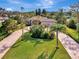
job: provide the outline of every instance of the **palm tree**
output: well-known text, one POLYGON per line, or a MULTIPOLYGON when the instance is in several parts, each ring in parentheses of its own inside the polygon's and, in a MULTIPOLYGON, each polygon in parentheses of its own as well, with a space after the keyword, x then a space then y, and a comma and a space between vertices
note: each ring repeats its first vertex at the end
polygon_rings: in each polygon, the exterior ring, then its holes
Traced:
POLYGON ((64 25, 60 24, 55 24, 51 27, 51 31, 56 31, 56 39, 57 41, 56 48, 58 48, 58 32, 61 31, 65 30, 66 29, 64 25))
MULTIPOLYGON (((24 23, 22 14, 21 12, 21 18, 22 26, 21 25, 22 29, 22 36, 24 32, 23 27, 23 21, 24 23)), ((21 7, 21 11, 22 13, 24 9, 24 7, 21 7)))

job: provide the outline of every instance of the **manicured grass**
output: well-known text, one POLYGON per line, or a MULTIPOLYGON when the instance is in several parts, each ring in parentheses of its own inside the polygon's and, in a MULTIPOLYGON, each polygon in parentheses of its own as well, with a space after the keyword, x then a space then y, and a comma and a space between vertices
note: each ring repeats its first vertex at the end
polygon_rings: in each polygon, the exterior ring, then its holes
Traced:
POLYGON ((0 28, 2 25, 2 23, 0 23, 0 28))
POLYGON ((23 41, 17 42, 8 52, 4 57, 3 59, 47 59, 45 57, 48 56, 49 58, 48 59, 72 59, 70 57, 64 48, 59 41, 59 49, 54 48, 56 47, 56 39, 48 41, 49 40, 36 39, 31 37, 29 33, 25 33, 25 35, 23 37, 23 41))
POLYGON ((76 30, 68 28, 67 27, 67 31, 68 35, 72 37, 75 41, 79 43, 78 35, 78 31, 77 33, 76 30))

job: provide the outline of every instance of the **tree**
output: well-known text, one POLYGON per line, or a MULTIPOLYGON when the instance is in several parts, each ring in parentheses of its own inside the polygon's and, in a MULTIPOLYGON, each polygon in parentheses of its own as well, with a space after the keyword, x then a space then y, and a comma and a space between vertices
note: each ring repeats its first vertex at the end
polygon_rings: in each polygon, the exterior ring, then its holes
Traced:
POLYGON ((38 15, 41 15, 41 9, 39 7, 38 11, 38 15))
POLYGON ((65 30, 66 29, 64 25, 60 24, 55 24, 51 27, 51 31, 56 31, 56 39, 57 41, 56 48, 58 48, 58 32, 61 31, 65 30))
POLYGON ((38 14, 38 12, 36 8, 35 12, 37 16, 38 14))
POLYGON ((41 9, 39 8, 40 9, 36 9, 35 13, 37 14, 35 15, 41 15, 41 9))
POLYGON ((31 28, 32 37, 35 38, 40 38, 43 31, 44 31, 42 26, 37 25, 33 25, 31 28))
MULTIPOLYGON (((24 7, 21 7, 21 21, 22 25, 25 23, 24 22, 22 13, 24 9, 24 7)), ((23 31, 24 27, 22 26, 22 34, 23 37, 24 29, 23 31)))
POLYGON ((12 19, 8 19, 10 20, 7 20, 1 24, 4 26, 2 26, 7 33, 11 33, 16 30, 17 26, 17 21, 12 19))
POLYGON ((18 24, 21 24, 22 21, 19 16, 16 16, 12 19, 17 20, 18 24))
POLYGON ((0 11, 4 9, 0 7, 0 11))
POLYGON ((0 7, 0 11, 3 11, 4 13, 5 9, 0 7))
POLYGON ((70 21, 69 19, 68 26, 69 28, 76 29, 76 25, 75 21, 71 19, 70 21))
POLYGON ((69 17, 70 19, 72 15, 72 10, 70 9, 67 13, 67 14, 69 17))
POLYGON ((43 15, 46 15, 47 13, 45 9, 43 9, 42 12, 43 15))

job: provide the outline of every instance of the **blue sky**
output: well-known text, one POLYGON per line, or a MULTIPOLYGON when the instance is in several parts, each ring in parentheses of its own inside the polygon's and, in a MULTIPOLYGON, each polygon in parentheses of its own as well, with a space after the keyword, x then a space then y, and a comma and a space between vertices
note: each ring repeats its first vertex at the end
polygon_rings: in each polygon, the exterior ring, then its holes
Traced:
POLYGON ((4 8, 8 10, 16 11, 20 11, 20 7, 24 7, 24 11, 31 11, 36 9, 37 8, 45 9, 49 11, 56 11, 61 8, 68 9, 70 5, 71 5, 79 1, 79 0, 0 0, 0 7, 4 8))

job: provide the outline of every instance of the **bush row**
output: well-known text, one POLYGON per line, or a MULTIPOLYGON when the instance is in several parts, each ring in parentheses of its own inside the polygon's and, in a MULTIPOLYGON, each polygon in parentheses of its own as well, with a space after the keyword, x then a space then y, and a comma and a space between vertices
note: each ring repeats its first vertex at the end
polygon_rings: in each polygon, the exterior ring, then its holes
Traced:
POLYGON ((45 28, 41 26, 35 25, 31 27, 31 31, 30 32, 32 33, 31 37, 35 38, 48 39, 53 39, 54 37, 54 32, 50 33, 49 32, 44 30, 45 28))

